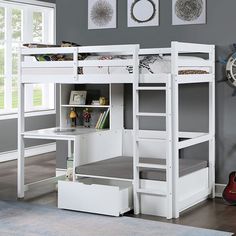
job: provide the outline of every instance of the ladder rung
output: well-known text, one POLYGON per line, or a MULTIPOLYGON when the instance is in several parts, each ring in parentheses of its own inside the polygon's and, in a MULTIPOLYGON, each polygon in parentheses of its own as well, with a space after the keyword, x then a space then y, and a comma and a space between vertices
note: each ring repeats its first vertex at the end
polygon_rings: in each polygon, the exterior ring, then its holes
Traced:
POLYGON ((167 166, 166 165, 156 164, 141 163, 140 163, 136 165, 138 166, 136 167, 146 168, 161 169, 166 170, 167 168, 167 166))
POLYGON ((141 112, 136 114, 138 115, 136 116, 149 117, 166 117, 166 113, 147 113, 141 112))
POLYGON ((162 138, 164 139, 158 138, 143 138, 139 137, 135 140, 138 142, 143 142, 141 141, 150 142, 158 142, 163 141, 164 142, 168 140, 166 139, 162 138))
POLYGON ((161 90, 159 91, 163 90, 167 90, 167 88, 165 87, 138 87, 137 90, 142 91, 153 91, 158 90, 156 91, 161 90))
POLYGON ((166 192, 158 190, 150 189, 143 189, 141 188, 137 190, 137 193, 146 194, 151 195, 166 196, 167 195, 166 192))

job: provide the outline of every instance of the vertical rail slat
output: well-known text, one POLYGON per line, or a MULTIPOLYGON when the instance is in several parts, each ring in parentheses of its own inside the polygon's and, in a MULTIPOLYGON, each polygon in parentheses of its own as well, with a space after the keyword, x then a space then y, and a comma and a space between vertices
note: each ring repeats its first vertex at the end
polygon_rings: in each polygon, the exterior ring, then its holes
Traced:
POLYGON ((140 184, 139 173, 138 165, 139 161, 139 151, 137 139, 139 127, 139 119, 137 115, 137 114, 139 107, 139 92, 137 88, 138 88, 139 84, 139 59, 138 55, 139 51, 139 46, 136 46, 133 53, 133 190, 134 210, 134 214, 139 214, 140 212, 140 196, 138 192, 137 191, 139 187, 140 184))
POLYGON ((178 219, 179 215, 178 192, 179 176, 179 152, 178 148, 179 132, 179 95, 178 74, 178 46, 177 48, 178 43, 176 42, 172 42, 171 46, 172 50, 171 59, 172 83, 172 108, 173 112, 172 117, 172 126, 173 124, 172 131, 173 142, 172 145, 172 153, 173 157, 172 162, 173 170, 172 168, 173 193, 173 197, 172 201, 173 205, 173 217, 178 219))
POLYGON ((24 177, 25 173, 24 167, 25 163, 25 154, 24 149, 25 147, 24 142, 24 138, 22 134, 25 130, 25 123, 24 110, 25 106, 24 93, 25 86, 21 81, 22 79, 21 62, 23 58, 21 54, 21 50, 19 46, 18 65, 18 115, 18 167, 17 190, 17 194, 18 198, 24 198, 24 189, 25 181, 24 177))
POLYGON ((212 72, 213 80, 210 84, 209 82, 209 132, 210 136, 209 147, 209 189, 211 193, 211 197, 214 198, 215 196, 215 46, 212 46, 211 52, 209 58, 212 63, 212 72))
POLYGON ((172 213, 173 209, 172 205, 172 103, 171 96, 172 98, 171 77, 170 75, 166 86, 166 115, 167 113, 166 120, 166 131, 167 135, 166 146, 166 163, 167 167, 166 171, 167 195, 167 213, 166 215, 167 219, 171 219, 172 217, 172 213))

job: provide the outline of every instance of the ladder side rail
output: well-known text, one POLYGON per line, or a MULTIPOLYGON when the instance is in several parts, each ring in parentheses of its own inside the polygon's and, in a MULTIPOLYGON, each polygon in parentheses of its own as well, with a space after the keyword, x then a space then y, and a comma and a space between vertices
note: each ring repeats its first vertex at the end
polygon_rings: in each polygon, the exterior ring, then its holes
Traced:
POLYGON ((138 137, 139 123, 139 119, 137 115, 139 107, 139 91, 137 90, 139 83, 139 57, 138 55, 139 51, 139 47, 138 45, 134 47, 133 58, 133 194, 134 210, 134 214, 139 214, 140 212, 140 196, 138 192, 139 186, 140 186, 139 171, 138 162, 139 164, 139 148, 138 137))
POLYGON ((212 74, 213 78, 212 82, 209 83, 209 133, 210 135, 209 148, 209 192, 211 193, 211 197, 214 198, 215 196, 215 47, 216 46, 212 45, 211 50, 211 52, 209 56, 209 60, 211 61, 212 65, 212 74))
POLYGON ((25 131, 25 118, 24 114, 25 104, 25 99, 24 94, 25 86, 23 82, 22 84, 22 73, 21 64, 23 60, 23 56, 21 53, 21 49, 19 46, 18 59, 18 105, 18 144, 17 142, 18 148, 18 155, 17 166, 18 170, 17 177, 17 197, 20 198, 24 198, 25 186, 25 168, 24 170, 25 164, 25 147, 23 134, 25 131))
POLYGON ((172 85, 172 112, 173 110, 172 119, 172 135, 173 139, 172 148, 172 167, 173 165, 172 174, 172 179, 173 183, 172 190, 173 198, 172 196, 173 212, 173 218, 178 218, 179 216, 179 198, 178 194, 179 176, 179 151, 178 147, 179 133, 179 95, 178 74, 178 42, 172 42, 171 45, 172 50, 171 57, 171 63, 172 85))
POLYGON ((166 195, 167 199, 167 211, 166 218, 170 220, 173 216, 172 190, 173 188, 172 169, 172 89, 171 82, 172 84, 171 78, 171 74, 168 78, 166 94, 166 115, 167 113, 166 120, 166 131, 167 135, 166 146, 166 177, 167 191, 166 195))

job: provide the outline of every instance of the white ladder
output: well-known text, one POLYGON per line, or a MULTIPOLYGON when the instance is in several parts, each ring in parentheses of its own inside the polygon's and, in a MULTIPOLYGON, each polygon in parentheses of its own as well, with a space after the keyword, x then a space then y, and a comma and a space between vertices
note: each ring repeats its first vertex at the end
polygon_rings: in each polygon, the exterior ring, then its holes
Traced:
POLYGON ((172 105, 171 79, 171 75, 169 75, 165 83, 164 82, 165 86, 156 86, 150 87, 140 86, 139 81, 134 81, 133 86, 133 185, 134 207, 134 213, 139 215, 141 206, 141 194, 153 195, 166 197, 167 206, 166 207, 166 218, 170 220, 173 216, 173 211, 172 207, 173 203, 172 196, 172 139, 172 105), (166 121, 166 137, 164 141, 166 148, 166 164, 164 165, 150 163, 144 162, 146 163, 140 162, 139 143, 142 142, 150 142, 159 141, 161 140, 154 137, 140 137, 140 117, 165 117, 166 121), (147 112, 149 113, 140 112, 139 107, 140 91, 165 91, 166 99, 166 109, 165 113, 155 113, 147 112), (166 170, 166 191, 161 191, 157 189, 147 189, 141 187, 140 174, 140 168, 155 169, 162 169, 166 170))

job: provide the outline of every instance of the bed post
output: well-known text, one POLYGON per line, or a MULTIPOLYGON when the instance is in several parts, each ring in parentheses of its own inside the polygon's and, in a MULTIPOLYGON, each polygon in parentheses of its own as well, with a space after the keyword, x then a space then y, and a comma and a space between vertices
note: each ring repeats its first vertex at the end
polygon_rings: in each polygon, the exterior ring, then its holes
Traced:
POLYGON ((137 131, 139 130, 139 119, 137 115, 136 115, 139 108, 139 92, 137 89, 139 85, 139 59, 138 55, 139 51, 139 46, 135 45, 133 52, 133 85, 132 83, 133 89, 133 140, 133 194, 134 214, 137 214, 136 215, 140 213, 140 194, 138 193, 138 189, 140 184, 139 173, 139 169, 138 165, 139 161, 139 150, 138 146, 139 144, 137 140, 138 135, 137 131))
POLYGON ((215 46, 213 45, 212 44, 211 49, 209 56, 209 59, 212 63, 212 82, 209 83, 209 132, 210 136, 209 145, 209 194, 210 192, 212 198, 216 197, 215 196, 215 46))
POLYGON ((172 196, 173 212, 173 218, 178 218, 179 216, 179 200, 178 195, 179 173, 179 151, 178 147, 179 137, 179 94, 178 73, 178 42, 172 42, 171 45, 171 63, 172 85, 172 107, 173 111, 172 120, 172 136, 173 134, 172 153, 173 157, 172 162, 172 174, 173 186, 172 188, 173 192, 172 196))
POLYGON ((25 86, 22 82, 21 62, 23 58, 21 52, 21 48, 19 45, 18 68, 18 105, 18 155, 18 164, 17 189, 17 194, 18 198, 24 198, 24 194, 25 190, 24 191, 25 179, 24 181, 25 172, 24 168, 25 162, 25 154, 24 149, 25 147, 24 142, 24 138, 22 134, 25 130, 25 123, 24 110, 25 106, 24 91, 25 86))

